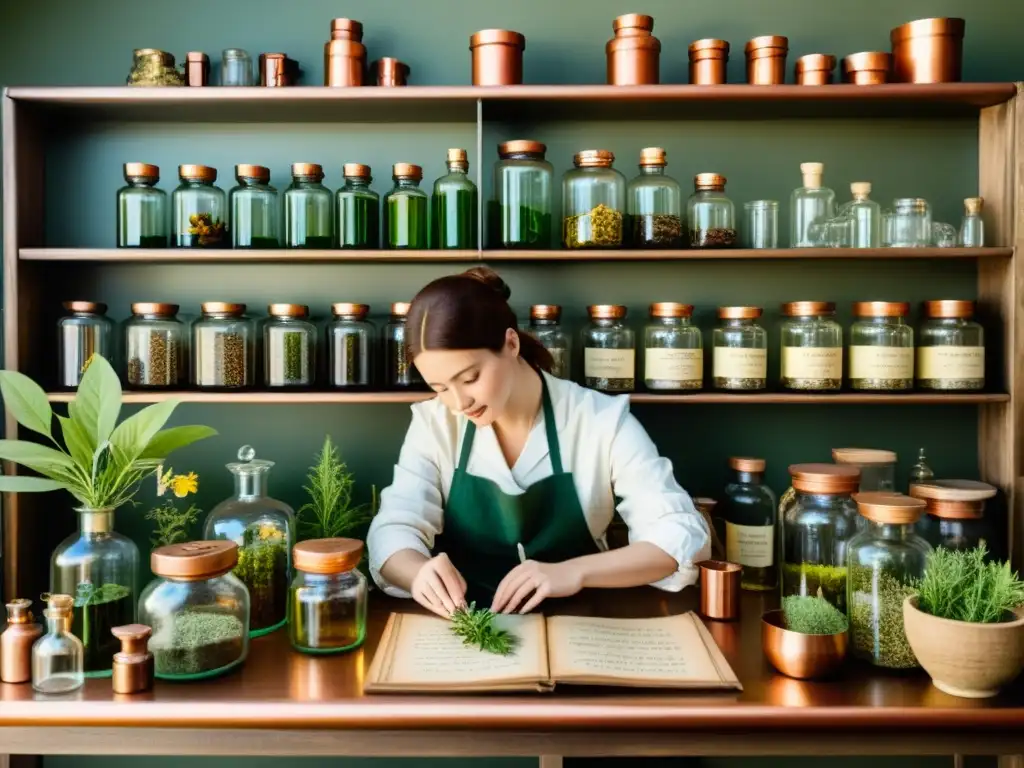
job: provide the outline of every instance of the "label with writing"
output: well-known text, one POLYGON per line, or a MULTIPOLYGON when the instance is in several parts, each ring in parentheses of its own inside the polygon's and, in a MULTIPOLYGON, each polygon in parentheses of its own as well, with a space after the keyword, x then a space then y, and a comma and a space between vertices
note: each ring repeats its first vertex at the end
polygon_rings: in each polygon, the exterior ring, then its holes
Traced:
POLYGON ((742 378, 765 379, 767 375, 767 351, 763 349, 757 349, 726 347, 715 347, 713 351, 713 377, 718 378, 742 378))
POLYGON ((842 379, 842 349, 838 347, 800 347, 784 346, 782 350, 781 373, 782 378, 803 379, 842 379))
POLYGON ((739 525, 726 521, 726 557, 728 561, 751 567, 771 567, 774 562, 774 525, 756 526, 739 525))
POLYGON ((647 348, 645 355, 645 369, 644 378, 648 380, 673 381, 687 382, 703 380, 703 349, 681 349, 647 348))
POLYGON ((856 345, 850 347, 850 367, 849 378, 854 379, 912 379, 914 359, 913 348, 900 348, 872 345, 856 345))
POLYGON ((610 349, 585 347, 584 374, 586 378, 627 379, 634 378, 635 362, 635 349, 610 349))
POLYGON ((922 379, 984 379, 984 347, 943 346, 918 347, 917 358, 917 378, 922 379))

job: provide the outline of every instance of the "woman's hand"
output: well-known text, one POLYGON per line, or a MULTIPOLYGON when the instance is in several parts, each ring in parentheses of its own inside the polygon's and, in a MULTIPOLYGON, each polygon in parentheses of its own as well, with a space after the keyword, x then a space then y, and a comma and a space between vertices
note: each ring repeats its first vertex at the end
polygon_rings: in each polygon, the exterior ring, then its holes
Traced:
POLYGON ((532 560, 527 560, 509 572, 503 579, 497 588, 492 606, 493 612, 510 613, 522 605, 518 613, 527 613, 549 597, 565 597, 573 595, 583 588, 583 572, 579 564, 572 561, 560 563, 544 563, 532 560))
POLYGON ((441 553, 423 563, 412 582, 410 592, 413 598, 420 604, 440 616, 447 619, 459 607, 465 604, 465 597, 467 586, 466 581, 451 562, 447 554, 441 553))

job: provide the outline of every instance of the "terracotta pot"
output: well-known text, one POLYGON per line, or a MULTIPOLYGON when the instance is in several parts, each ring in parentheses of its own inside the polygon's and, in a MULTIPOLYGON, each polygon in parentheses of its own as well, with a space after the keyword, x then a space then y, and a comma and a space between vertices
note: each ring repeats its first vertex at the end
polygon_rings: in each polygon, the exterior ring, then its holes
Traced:
POLYGON ((919 610, 917 606, 918 596, 907 597, 903 605, 905 634, 918 661, 931 677, 934 685, 945 693, 966 698, 984 698, 995 696, 1001 688, 1012 682, 1024 669, 1024 608, 1015 610, 1016 620, 989 624, 968 623, 936 617, 919 610))

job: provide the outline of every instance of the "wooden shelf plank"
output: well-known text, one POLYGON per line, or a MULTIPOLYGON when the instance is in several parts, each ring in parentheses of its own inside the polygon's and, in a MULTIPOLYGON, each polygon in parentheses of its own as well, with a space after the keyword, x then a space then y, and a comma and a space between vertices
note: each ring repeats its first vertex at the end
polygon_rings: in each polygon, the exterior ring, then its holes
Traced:
POLYGON ((26 261, 69 262, 182 263, 283 263, 434 262, 468 262, 480 260, 480 252, 476 250, 384 250, 254 249, 250 250, 170 248, 163 249, 123 248, 21 248, 18 257, 26 261))
POLYGON ((827 259, 870 259, 874 260, 1008 258, 1013 255, 1014 248, 872 248, 868 249, 834 248, 729 249, 687 250, 505 250, 484 250, 481 255, 484 261, 607 261, 630 260, 673 261, 796 259, 814 260, 827 259))

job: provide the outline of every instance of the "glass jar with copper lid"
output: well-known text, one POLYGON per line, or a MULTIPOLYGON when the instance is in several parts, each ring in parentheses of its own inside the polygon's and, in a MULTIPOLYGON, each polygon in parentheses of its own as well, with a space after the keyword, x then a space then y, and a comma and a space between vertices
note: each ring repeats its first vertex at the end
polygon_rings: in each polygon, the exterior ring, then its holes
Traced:
POLYGON ((270 304, 268 308, 268 318, 263 324, 264 384, 268 387, 308 387, 313 383, 315 370, 316 328, 309 320, 309 306, 298 304, 270 304))
POLYGON ((58 383, 61 388, 72 389, 78 386, 94 354, 99 354, 113 364, 114 343, 113 334, 114 323, 106 316, 107 304, 90 301, 67 301, 62 304, 68 314, 58 321, 58 383))
POLYGON ((148 647, 154 658, 155 678, 183 681, 211 678, 225 673, 242 664, 248 653, 249 639, 250 599, 245 584, 231 572, 238 562, 238 547, 233 541, 213 540, 168 545, 152 550, 150 566, 155 578, 143 590, 139 605, 140 622, 150 627, 152 632, 148 647))
POLYGON ((227 225, 227 199, 224 191, 214 184, 217 178, 217 170, 208 166, 192 164, 179 165, 179 185, 172 194, 172 230, 175 247, 228 248, 227 225))
POLYGON ((967 300, 932 300, 923 303, 923 317, 918 336, 916 373, 917 385, 920 389, 947 391, 979 391, 985 388, 985 356, 983 327, 973 319, 975 302, 967 300))
POLYGON ((856 319, 850 328, 849 351, 849 377, 851 389, 859 390, 889 392, 907 391, 913 388, 914 374, 914 348, 913 329, 905 321, 910 309, 909 302, 866 301, 853 303, 853 314, 856 319))
POLYGON ((159 180, 159 166, 146 163, 131 162, 124 164, 123 171, 127 185, 117 191, 117 247, 166 248, 168 244, 168 206, 166 193, 155 186, 159 180))
POLYGON ((294 576, 291 583, 289 597, 289 636, 294 649, 311 654, 333 654, 351 650, 361 646, 366 636, 367 580, 358 568, 364 547, 363 542, 348 538, 325 538, 300 542, 293 547, 294 576))
POLYGON ((378 194, 370 187, 372 179, 370 166, 356 163, 345 163, 343 169, 345 184, 336 193, 337 247, 344 249, 377 249, 380 243, 380 202, 378 194))
POLYGON ((742 565, 741 584, 742 589, 758 591, 774 590, 778 584, 776 551, 777 541, 775 526, 777 513, 775 495, 764 482, 765 459, 746 457, 731 457, 729 461, 731 476, 724 493, 722 514, 725 520, 726 560, 742 565))
POLYGON ((925 511, 917 525, 917 532, 932 546, 955 551, 973 549, 981 545, 987 545, 994 531, 984 518, 986 502, 998 494, 995 487, 983 482, 967 480, 933 480, 923 483, 911 484, 908 494, 925 502, 925 511))
POLYGON ((384 375, 383 380, 386 387, 394 389, 421 388, 423 381, 409 354, 407 342, 407 322, 410 302, 396 302, 391 305, 390 319, 384 329, 384 375))
POLYGON ((152 302, 132 303, 132 316, 125 324, 126 386, 133 388, 180 388, 186 383, 188 366, 187 361, 187 329, 177 316, 179 306, 175 304, 152 302))
POLYGON ((234 173, 239 184, 229 191, 230 227, 233 248, 271 249, 280 247, 279 229, 280 203, 277 190, 270 184, 270 171, 266 167, 248 164, 237 164, 234 173))
POLYGON ((499 160, 495 163, 493 196, 488 206, 488 247, 511 249, 550 249, 552 244, 553 167, 545 158, 546 144, 530 140, 513 140, 498 145, 499 160))
POLYGON ((367 318, 370 308, 367 304, 341 302, 332 304, 333 319, 327 324, 328 376, 330 386, 337 388, 368 388, 372 383, 373 346, 376 338, 375 328, 367 318))
POLYGON ((557 305, 538 304, 531 306, 528 332, 542 344, 551 354, 553 362, 551 371, 552 375, 565 379, 571 379, 571 342, 569 334, 564 330, 560 323, 561 307, 557 305))
POLYGON ((284 212, 285 246, 291 248, 328 249, 333 246, 333 195, 322 183, 324 176, 322 166, 314 163, 293 163, 291 167, 292 181, 284 194, 284 212))
POLYGON ((919 666, 904 632, 903 604, 907 597, 916 594, 916 585, 924 575, 926 558, 932 547, 916 533, 915 526, 925 508, 924 500, 889 492, 866 492, 853 496, 865 528, 849 541, 847 565, 849 631, 852 654, 881 667, 904 669, 919 666))
POLYGON ((836 306, 831 302, 807 301, 784 303, 781 308, 783 319, 781 330, 780 383, 783 388, 802 391, 838 391, 842 385, 843 350, 842 327, 834 318, 836 306))
POLYGON ((726 177, 716 173, 699 173, 694 178, 694 192, 687 201, 686 216, 689 229, 689 245, 694 248, 730 248, 735 246, 737 237, 734 203, 725 194, 726 177))
POLYGON ((650 305, 650 320, 644 331, 644 383, 646 388, 653 391, 679 391, 698 390, 703 387, 703 352, 701 330, 691 323, 693 306, 674 302, 661 302, 650 305))
POLYGON ((223 302, 205 302, 201 305, 202 315, 192 326, 193 383, 200 388, 213 388, 236 389, 252 386, 254 382, 254 362, 255 334, 252 320, 245 316, 246 304, 223 302))
POLYGON ((391 249, 424 249, 428 247, 428 194, 419 187, 422 177, 422 170, 420 166, 408 163, 397 163, 393 165, 394 186, 384 200, 384 247, 391 249))
POLYGON ((627 217, 630 245, 637 248, 678 248, 682 246, 682 195, 679 182, 664 173, 667 164, 665 150, 661 148, 646 148, 641 150, 640 161, 640 174, 630 181, 627 192, 627 217))
POLYGON ((593 248, 620 248, 623 243, 623 221, 626 208, 626 179, 620 172, 613 168, 614 154, 607 150, 584 150, 574 155, 574 168, 566 172, 563 178, 563 245, 570 249, 593 248))
POLYGON ((624 323, 628 308, 621 305, 592 305, 587 307, 591 323, 583 330, 584 370, 585 385, 596 390, 611 393, 633 392, 635 385, 635 333, 624 323))
POLYGON ((730 391, 756 391, 765 389, 767 380, 767 332, 757 321, 762 315, 761 307, 743 306, 718 308, 719 325, 713 330, 712 375, 714 389, 730 391))
POLYGON ((431 248, 444 249, 475 249, 479 248, 478 235, 478 192, 476 186, 468 177, 469 166, 467 150, 459 148, 452 148, 447 151, 446 167, 448 172, 434 181, 431 203, 430 240, 431 248))

